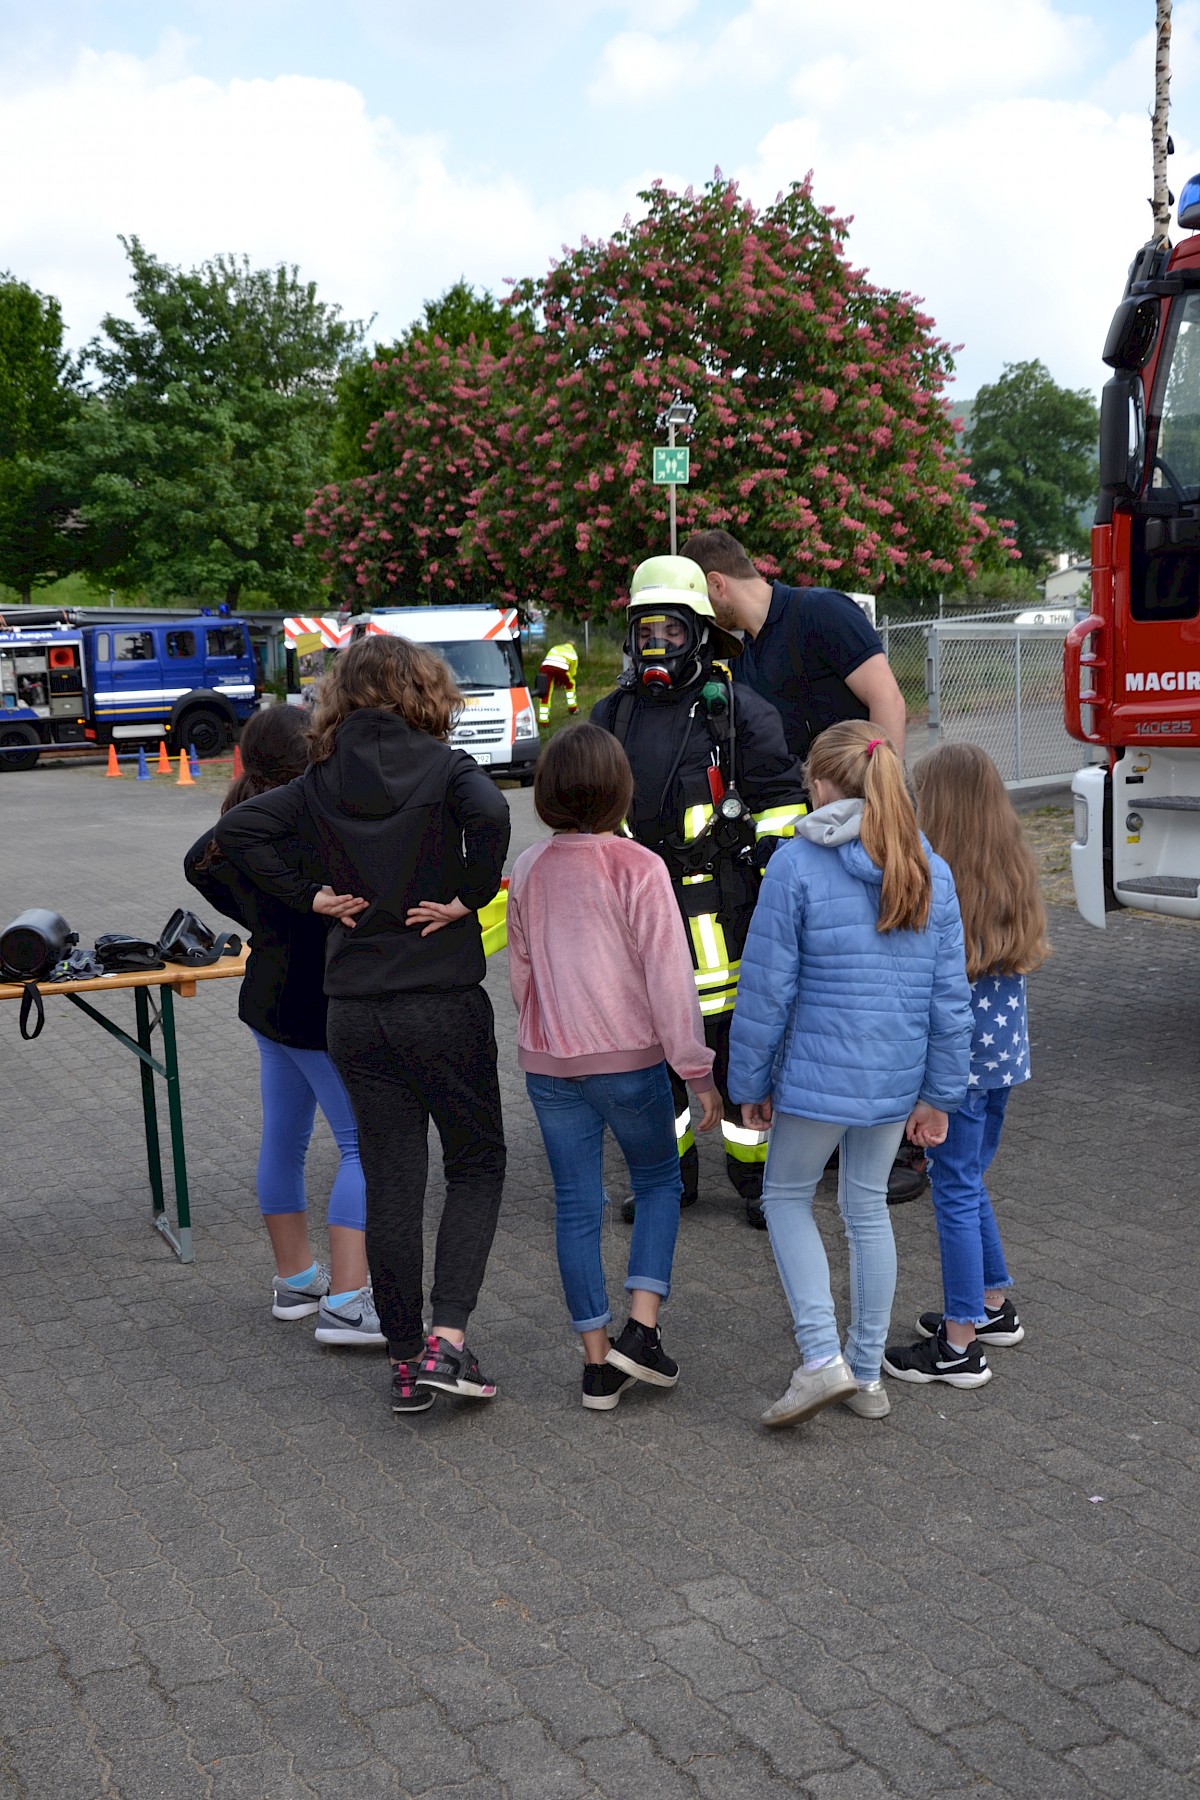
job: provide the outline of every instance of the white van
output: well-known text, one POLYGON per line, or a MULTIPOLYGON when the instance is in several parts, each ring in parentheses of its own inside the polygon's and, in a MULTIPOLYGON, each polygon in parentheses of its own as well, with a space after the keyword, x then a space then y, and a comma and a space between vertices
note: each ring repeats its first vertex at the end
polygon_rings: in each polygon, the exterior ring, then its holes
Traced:
POLYGON ((450 737, 454 747, 463 749, 493 773, 531 784, 540 744, 536 715, 522 664, 516 609, 495 609, 479 603, 448 607, 433 606, 381 608, 346 621, 334 616, 289 616, 284 623, 285 648, 295 653, 299 689, 288 698, 301 701, 303 687, 318 677, 328 656, 369 632, 403 636, 427 647, 446 660, 464 697, 464 710, 450 737))
POLYGON ((536 716, 522 663, 516 609, 501 610, 469 604, 453 607, 431 606, 377 609, 352 621, 351 637, 370 632, 403 636, 432 650, 447 662, 464 697, 464 709, 450 739, 453 746, 464 750, 494 774, 519 779, 523 785, 531 785, 540 745, 536 716))

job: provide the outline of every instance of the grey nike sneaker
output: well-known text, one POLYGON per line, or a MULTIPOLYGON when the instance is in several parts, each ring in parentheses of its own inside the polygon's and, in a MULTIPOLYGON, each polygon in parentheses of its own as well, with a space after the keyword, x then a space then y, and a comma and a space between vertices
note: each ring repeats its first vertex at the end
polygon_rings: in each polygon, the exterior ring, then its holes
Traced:
POLYGON ((321 1301, 330 1291, 330 1274, 328 1269, 318 1261, 315 1266, 315 1275, 305 1287, 299 1288, 290 1285, 286 1279, 277 1275, 273 1277, 273 1296, 272 1313, 275 1318, 281 1320, 293 1320, 305 1317, 317 1312, 321 1301))
POLYGON ((338 1346, 372 1348, 384 1347, 386 1343, 369 1287, 364 1287, 337 1307, 332 1306, 327 1296, 322 1298, 319 1305, 315 1339, 320 1343, 338 1346))
POLYGON ((802 1366, 794 1370, 788 1388, 782 1397, 760 1416, 763 1426, 777 1427, 801 1422, 828 1406, 858 1394, 858 1384, 843 1356, 839 1355, 830 1362, 816 1369, 807 1369, 802 1366))

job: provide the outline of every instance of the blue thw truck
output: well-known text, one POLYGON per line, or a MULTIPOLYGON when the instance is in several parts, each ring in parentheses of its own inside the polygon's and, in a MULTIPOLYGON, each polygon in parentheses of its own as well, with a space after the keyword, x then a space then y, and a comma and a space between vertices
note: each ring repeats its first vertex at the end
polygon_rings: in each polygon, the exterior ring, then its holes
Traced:
POLYGON ((257 666, 244 620, 203 615, 147 623, 143 621, 86 623, 76 613, 23 610, 0 616, 0 772, 34 767, 42 749, 53 745, 166 740, 169 749, 194 748, 200 758, 219 756, 257 707, 260 689, 257 666))

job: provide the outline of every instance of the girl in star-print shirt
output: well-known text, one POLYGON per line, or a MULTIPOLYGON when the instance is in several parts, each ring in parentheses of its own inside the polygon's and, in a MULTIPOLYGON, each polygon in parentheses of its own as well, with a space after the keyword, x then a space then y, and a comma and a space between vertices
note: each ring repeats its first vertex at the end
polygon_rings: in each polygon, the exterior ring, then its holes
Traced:
POLYGON ((942 1264, 943 1310, 923 1313, 916 1324, 922 1339, 909 1347, 887 1347, 883 1370, 901 1380, 975 1387, 991 1379, 987 1348, 1019 1344, 1025 1333, 1007 1290, 1012 1286, 985 1180, 999 1141, 1011 1089, 1030 1078, 1025 978, 1049 954, 1036 868, 1021 827, 995 765, 980 747, 964 743, 943 745, 925 758, 914 772, 920 824, 933 849, 950 864, 962 916, 974 1025, 966 1100, 951 1118, 945 1142, 927 1150, 942 1264))

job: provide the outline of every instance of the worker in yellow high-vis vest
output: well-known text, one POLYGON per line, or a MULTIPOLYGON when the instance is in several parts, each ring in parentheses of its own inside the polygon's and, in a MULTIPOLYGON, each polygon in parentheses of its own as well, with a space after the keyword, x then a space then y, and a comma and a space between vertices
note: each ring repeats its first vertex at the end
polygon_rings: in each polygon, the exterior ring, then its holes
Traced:
POLYGON ((556 686, 564 690, 568 714, 572 716, 577 712, 577 683, 578 655, 573 644, 568 642, 552 646, 543 657, 535 683, 535 694, 538 704, 538 725, 544 726, 550 723, 552 697, 556 686))
MULTIPOLYGON (((743 1128, 739 1109, 729 1104, 726 1085, 729 1027, 735 999, 740 955, 767 858, 778 840, 805 809, 801 768, 787 748, 778 711, 753 690, 732 684, 725 662, 741 653, 740 640, 716 625, 703 570, 683 556, 659 556, 642 563, 633 575, 628 610, 627 667, 615 691, 597 704, 590 717, 624 743, 636 784, 627 829, 666 862, 688 933, 707 1041, 715 1052, 713 1078, 726 1103, 723 1130, 727 1172, 752 1224, 764 1225, 760 1202, 768 1136, 743 1128)), ((674 1078, 684 1206, 696 1199, 699 1167, 685 1085, 674 1078)))

